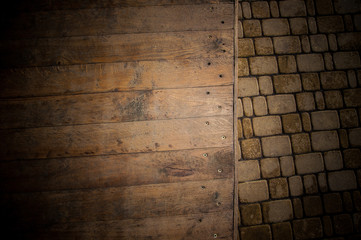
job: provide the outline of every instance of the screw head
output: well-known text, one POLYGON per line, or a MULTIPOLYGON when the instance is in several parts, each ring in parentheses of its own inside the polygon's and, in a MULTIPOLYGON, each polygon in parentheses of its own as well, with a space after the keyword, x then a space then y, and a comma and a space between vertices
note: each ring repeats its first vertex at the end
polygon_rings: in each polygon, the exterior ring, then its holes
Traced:
POLYGON ((226 140, 226 136, 225 136, 220 137, 224 140, 225 138, 226 140))

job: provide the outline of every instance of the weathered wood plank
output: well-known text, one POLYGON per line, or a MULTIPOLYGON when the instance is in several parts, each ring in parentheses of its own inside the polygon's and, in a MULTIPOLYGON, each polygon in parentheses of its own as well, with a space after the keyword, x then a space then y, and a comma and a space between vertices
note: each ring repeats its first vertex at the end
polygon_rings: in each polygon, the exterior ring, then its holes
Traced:
POLYGON ((219 179, 217 180, 173 183, 125 187, 75 191, 48 192, 30 193, 4 194, 0 200, 3 207, 7 209, 7 213, 19 219, 21 223, 38 224, 47 224, 81 222, 118 220, 131 219, 141 219, 147 217, 157 217, 183 215, 203 213, 220 212, 228 210, 232 210, 233 206, 233 184, 233 179, 219 179))
POLYGON ((233 99, 233 86, 223 86, 221 87, 214 87, 158 90, 148 91, 122 92, 66 96, 51 97, 27 99, 0 100, 0 128, 18 128, 52 126, 62 126, 78 124, 106 123, 136 121, 169 119, 195 117, 199 117, 221 115, 232 115, 233 99))
POLYGON ((0 66, 5 67, 21 66, 19 67, 34 66, 67 65, 76 64, 97 63, 147 60, 183 59, 194 58, 231 57, 233 54, 233 30, 224 30, 220 31, 192 31, 184 32, 162 33, 126 34, 101 36, 79 37, 49 38, 36 39, 4 40, 0 42, 0 50, 2 53, 0 60, 0 66))
POLYGON ((37 96, 58 95, 86 93, 132 90, 148 90, 153 89, 176 88, 209 86, 228 85, 233 84, 233 77, 231 73, 233 68, 233 58, 214 58, 212 59, 189 59, 177 60, 133 62, 78 65, 47 67, 4 69, 0 69, 0 98, 37 96))
POLYGON ((56 37, 84 36, 107 35, 125 33, 145 33, 208 30, 233 29, 233 4, 205 4, 203 5, 180 5, 158 6, 131 8, 112 8, 90 9, 67 10, 42 12, 24 13, 17 17, 9 26, 6 37, 14 39, 25 38, 56 37))
POLYGON ((213 148, 164 152, 114 155, 90 157, 38 160, 31 160, 0 162, 0 189, 4 192, 21 192, 83 189, 109 187, 115 187, 136 185, 190 181, 207 180, 223 178, 233 178, 233 170, 234 166, 232 148, 226 147, 224 148, 213 148), (205 152, 208 156, 202 156, 205 152))
POLYGON ((200 148, 232 146, 232 116, 222 116, 220 117, 212 117, 181 119, 117 123, 55 127, 20 129, 0 130, 0 161, 23 159, 52 158, 62 157, 96 155, 158 151, 163 151, 187 149, 200 148))
POLYGON ((27 232, 19 232, 16 227, 10 226, 10 236, 18 236, 17 239, 56 240, 100 239, 105 240, 134 239, 153 239, 155 236, 157 240, 193 240, 214 239, 214 234, 217 234, 217 239, 232 239, 232 229, 231 227, 233 211, 224 211, 220 212, 185 215, 180 216, 162 217, 123 220, 115 221, 81 222, 57 224, 39 226, 30 230, 28 225, 23 227, 21 231, 27 230, 27 232))

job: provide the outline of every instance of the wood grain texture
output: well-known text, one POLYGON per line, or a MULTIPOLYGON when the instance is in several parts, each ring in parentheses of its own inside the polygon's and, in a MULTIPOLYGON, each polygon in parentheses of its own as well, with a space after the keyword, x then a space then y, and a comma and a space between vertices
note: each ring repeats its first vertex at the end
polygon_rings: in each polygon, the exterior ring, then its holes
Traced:
POLYGON ((233 100, 232 96, 233 90, 233 86, 226 86, 222 87, 212 87, 142 91, 122 92, 110 93, 52 97, 25 99, 6 100, 0 101, 0 128, 18 128, 52 126, 62 126, 78 124, 107 123, 167 119, 227 115, 232 115, 233 100))
POLYGON ((79 9, 75 10, 47 11, 28 13, 24 13, 9 23, 6 37, 14 39, 26 38, 84 36, 107 35, 125 33, 175 32, 180 31, 210 30, 233 29, 233 4, 203 4, 201 5, 179 5, 157 6, 122 8, 79 9))
POLYGON ((103 92, 116 91, 141 90, 210 86, 227 85, 233 85, 233 77, 231 73, 233 68, 233 58, 213 58, 211 59, 190 59, 158 61, 146 61, 136 62, 114 63, 79 65, 44 67, 38 67, 7 69, 0 69, 0 98, 40 96, 103 92))
POLYGON ((127 186, 136 185, 190 181, 207 180, 223 178, 232 178, 234 165, 233 160, 233 153, 231 147, 215 148, 162 152, 113 155, 89 157, 31 160, 0 162, 0 189, 4 192, 20 192, 43 191, 68 190, 98 188, 127 186), (202 156, 205 152, 207 156, 202 156))
POLYGON ((6 40, 0 41, 0 50, 3 54, 0 58, 0 66, 5 67, 12 67, 16 66, 20 67, 39 66, 66 65, 92 63, 98 63, 130 61, 151 60, 181 59, 196 58, 229 57, 233 55, 233 30, 223 30, 221 31, 209 31, 161 33, 126 34, 99 36, 77 37, 29 39, 15 40, 6 40))
POLYGON ((4 130, 0 130, 0 136, 2 140, 0 143, 0 161, 23 159, 52 158, 62 157, 96 155, 158 151, 163 151, 198 148, 232 146, 232 131, 233 125, 232 116, 223 116, 221 117, 213 117, 182 119, 133 122, 71 126, 4 130), (226 139, 221 139, 223 135, 226 139))

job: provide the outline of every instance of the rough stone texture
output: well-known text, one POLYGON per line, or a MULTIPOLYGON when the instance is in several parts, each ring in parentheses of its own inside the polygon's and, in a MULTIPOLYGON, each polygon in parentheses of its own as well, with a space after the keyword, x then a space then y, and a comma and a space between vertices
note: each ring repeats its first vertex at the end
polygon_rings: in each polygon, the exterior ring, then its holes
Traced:
POLYGON ((314 3, 314 1, 312 0, 305 0, 305 2, 307 10, 308 15, 313 16, 316 14, 314 3))
POLYGON ((303 177, 303 181, 306 194, 313 194, 318 193, 318 188, 317 179, 315 175, 306 175, 304 176, 303 177))
POLYGON ((239 183, 238 186, 239 201, 242 203, 247 203, 263 201, 269 199, 269 194, 267 181, 263 180, 258 181, 248 182, 243 183, 239 183))
POLYGON ((302 218, 303 216, 303 210, 302 203, 301 199, 297 198, 293 198, 292 201, 295 217, 296 218, 302 218))
POLYGON ((280 158, 280 164, 282 176, 291 176, 295 174, 294 161, 292 156, 285 156, 280 158))
POLYGON ((300 92, 301 90, 301 80, 299 75, 297 74, 288 74, 284 75, 277 75, 273 77, 274 85, 274 86, 276 93, 287 93, 300 92))
POLYGON ((258 225, 260 226, 242 227, 240 230, 241 239, 244 240, 255 240, 253 239, 262 240, 271 240, 271 230, 269 225, 258 225))
POLYGON ((357 114, 356 109, 343 109, 341 110, 340 111, 340 119, 342 128, 347 128, 358 127, 358 118, 357 114))
POLYGON ((243 133, 245 138, 249 138, 253 136, 253 131, 251 119, 247 118, 243 118, 242 121, 243 133))
POLYGON ((325 236, 332 236, 333 234, 333 230, 331 218, 330 216, 323 216, 322 219, 324 232, 325 234, 325 236))
POLYGON ((283 94, 285 95, 279 95, 267 96, 267 99, 269 111, 270 114, 280 114, 291 113, 296 111, 296 103, 293 95, 287 94, 283 94))
POLYGON ((334 34, 329 34, 328 37, 329 46, 331 51, 337 51, 338 48, 337 45, 336 35, 334 34))
POLYGON ((251 74, 254 75, 274 74, 278 72, 276 57, 272 56, 265 56, 263 57, 252 57, 249 59, 251 74))
POLYGON ((274 53, 272 39, 268 37, 263 37, 265 38, 256 38, 254 39, 256 51, 257 55, 270 55, 274 53))
POLYGON ((249 68, 248 59, 246 58, 238 58, 238 76, 240 77, 244 76, 248 76, 249 74, 249 68))
POLYGON ((348 214, 341 214, 333 217, 334 225, 334 229, 336 234, 343 235, 348 234, 353 232, 353 224, 351 216, 348 214))
POLYGON ((283 198, 288 197, 289 195, 287 180, 286 178, 275 178, 269 180, 270 195, 272 199, 283 198))
POLYGON ((322 131, 320 132, 312 132, 311 135, 311 139, 312 147, 314 151, 326 151, 336 149, 340 148, 339 147, 339 141, 338 136, 336 131, 322 131))
POLYGON ((277 18, 279 19, 276 18, 272 19, 266 19, 262 20, 262 24, 263 34, 266 36, 276 36, 289 35, 290 31, 289 29, 289 25, 287 19, 277 18))
POLYGON ((315 93, 315 99, 317 107, 317 109, 321 110, 325 109, 325 103, 323 95, 323 93, 319 91, 315 93))
POLYGON ((317 238, 321 238, 323 235, 323 231, 322 224, 320 218, 305 218, 307 219, 298 220, 294 220, 293 223, 293 229, 294 235, 296 240, 303 240, 317 238))
POLYGON ((357 211, 361 211, 361 195, 360 191, 353 191, 353 201, 355 204, 355 208, 357 211))
POLYGON ((343 210, 341 197, 339 193, 328 193, 323 195, 323 200, 325 211, 325 212, 329 214, 342 212, 342 210, 343 210))
POLYGON ((343 204, 344 208, 347 212, 352 212, 353 210, 352 198, 350 192, 343 192, 342 195, 343 204))
POLYGON ((310 115, 307 113, 303 113, 301 114, 303 127, 304 131, 308 131, 307 132, 311 131, 312 128, 311 125, 310 115))
POLYGON ((323 16, 317 17, 317 23, 319 31, 319 32, 324 33, 329 33, 340 32, 344 31, 343 19, 342 16, 336 15, 332 16, 323 16))
POLYGON ((317 8, 317 13, 320 15, 328 15, 333 13, 333 9, 332 0, 315 0, 316 10, 317 8))
POLYGON ((320 73, 320 78, 322 86, 322 88, 327 90, 330 89, 336 89, 347 88, 347 80, 346 73, 343 71, 332 71, 330 72, 324 72, 320 73))
POLYGON ((359 32, 350 32, 348 33, 342 33, 338 34, 338 38, 337 39, 340 50, 357 50, 361 48, 361 42, 360 44, 361 38, 361 33, 359 32))
POLYGON ((315 35, 310 35, 310 38, 311 48, 313 52, 323 52, 328 51, 328 44, 326 35, 322 34, 319 34, 315 35))
POLYGON ((338 131, 339 138, 340 140, 340 144, 342 148, 347 148, 349 147, 348 136, 346 129, 340 129, 336 130, 338 131))
POLYGON ((263 117, 259 117, 253 118, 253 127, 255 136, 266 136, 278 134, 282 133, 282 129, 281 120, 279 116, 265 116, 263 117))
POLYGON ((241 220, 243 225, 253 225, 260 224, 262 223, 262 219, 261 208, 259 204, 249 204, 245 205, 241 205, 240 208, 241 216, 241 220))
POLYGON ((343 91, 344 96, 344 100, 347 107, 361 107, 361 88, 358 88, 354 89, 348 89, 343 91))
POLYGON ((243 57, 254 56, 255 54, 254 48, 253 41, 251 38, 241 38, 243 39, 238 39, 238 55, 239 57, 243 57))
POLYGON ((327 192, 328 190, 327 180, 326 177, 326 173, 322 172, 324 173, 319 173, 317 176, 318 183, 320 191, 323 192, 327 192))
POLYGON ((251 4, 253 17, 256 18, 269 18, 270 16, 270 14, 268 2, 264 1, 261 1, 257 2, 252 2, 251 4))
POLYGON ((301 35, 300 38, 301 42, 302 50, 304 53, 309 53, 311 51, 310 44, 308 36, 304 35, 301 35))
POLYGON ((282 120, 283 128, 285 133, 294 133, 301 132, 302 130, 302 126, 300 116, 299 114, 288 114, 286 115, 282 115, 282 120))
POLYGON ((277 1, 270 1, 270 6, 271 16, 275 18, 279 17, 279 10, 278 6, 277 1))
POLYGON ((238 181, 243 182, 245 181, 256 180, 260 178, 260 170, 259 165, 257 160, 250 160, 246 161, 241 161, 237 162, 237 175, 238 181))
POLYGON ((336 70, 337 69, 350 69, 357 68, 361 67, 360 57, 358 52, 335 52, 333 55, 334 62, 336 70))
POLYGON ((248 117, 253 116, 253 106, 251 98, 245 97, 247 98, 242 98, 243 107, 244 113, 244 115, 248 117))
POLYGON ((238 79, 238 95, 239 97, 243 97, 259 95, 259 88, 257 79, 254 77, 242 77, 238 79))
POLYGON ((244 36, 247 37, 257 37, 262 35, 261 25, 259 20, 244 20, 243 22, 242 20, 243 26, 244 36))
POLYGON ((347 149, 343 151, 344 157, 345 167, 348 168, 352 168, 356 169, 357 168, 361 168, 361 150, 358 148, 350 148, 352 149, 347 149))
POLYGON ((271 77, 267 76, 262 76, 257 80, 259 80, 259 84, 260 92, 262 95, 268 95, 273 94, 273 86, 271 77))
POLYGON ((347 77, 349 81, 349 84, 351 88, 355 88, 357 87, 357 83, 356 74, 354 70, 348 70, 347 73, 347 77))
POLYGON ((237 133, 238 139, 244 138, 242 137, 244 136, 243 133, 242 123, 240 119, 237 119, 237 133))
POLYGON ((280 1, 279 4, 280 13, 282 17, 289 17, 306 16, 306 7, 304 1, 280 1))
POLYGON ((244 17, 248 19, 252 17, 251 13, 251 9, 250 4, 249 2, 242 2, 241 5, 242 3, 243 17, 244 17))
POLYGON ((323 214, 323 210, 321 198, 318 196, 304 196, 303 199, 305 215, 309 217, 311 217, 318 216, 323 214))
POLYGON ((244 159, 253 159, 260 158, 261 156, 261 148, 259 139, 251 138, 253 139, 246 139, 241 141, 241 143, 242 155, 244 159))
POLYGON ((306 153, 311 152, 311 146, 310 141, 309 134, 305 133, 299 133, 301 134, 297 134, 291 135, 291 139, 292 145, 293 153, 298 154, 306 153))
POLYGON ((273 238, 275 240, 291 240, 293 239, 292 235, 292 231, 291 224, 288 222, 284 222, 282 223, 278 223, 272 224, 272 228, 273 238))
POLYGON ((276 177, 280 176, 280 169, 279 162, 277 158, 262 158, 260 162, 261 166, 262 178, 269 178, 276 177))
POLYGON ((307 34, 308 33, 308 29, 307 20, 306 18, 290 18, 289 21, 290 21, 290 25, 292 34, 297 35, 307 34))
POLYGON ((342 108, 343 106, 342 96, 341 91, 334 90, 332 91, 326 91, 324 92, 326 107, 329 109, 333 109, 342 108))
POLYGON ((287 199, 288 200, 279 200, 267 202, 262 203, 262 208, 263 212, 264 220, 267 223, 273 223, 285 221, 290 220, 293 218, 293 211, 291 201, 287 199))
POLYGON ((302 178, 299 176, 293 176, 288 179, 289 183, 290 193, 291 196, 299 196, 303 195, 303 187, 302 178))
POLYGON ((315 110, 315 104, 314 97, 313 93, 309 92, 304 92, 296 94, 296 96, 297 106, 299 111, 310 111, 315 110))
POLYGON ((280 37, 275 37, 273 38, 275 53, 278 54, 287 54, 300 53, 301 51, 301 44, 299 38, 295 36, 282 36, 280 37))
POLYGON ((327 110, 325 111, 320 111, 312 112, 311 115, 312 125, 314 130, 329 130, 336 129, 340 127, 338 115, 337 111, 327 110))
POLYGON ((330 70, 328 71, 334 70, 333 61, 332 54, 327 52, 325 53, 323 53, 324 63, 325 61, 325 66, 326 70, 330 70))
POLYGON ((310 17, 306 20, 308 21, 309 31, 312 34, 316 34, 317 32, 317 26, 316 21, 314 17, 310 17))
POLYGON ((278 56, 278 64, 280 72, 281 73, 293 73, 297 71, 296 62, 295 57, 292 55, 281 55, 283 56, 278 56))
POLYGON ((267 105, 266 98, 262 96, 258 96, 253 98, 253 103, 254 113, 256 116, 260 116, 267 115, 268 111, 267 105))
POLYGON ((361 147, 361 128, 355 128, 353 129, 349 129, 349 141, 351 146, 356 147, 361 147))
POLYGON ((339 170, 343 168, 343 164, 342 155, 340 151, 330 151, 324 153, 324 158, 326 169, 330 171, 337 170, 339 170))
POLYGON ((322 54, 299 54, 301 55, 297 55, 297 62, 298 70, 301 72, 312 72, 323 71, 324 69, 324 63, 323 59, 322 54))
POLYGON ((304 73, 300 75, 302 76, 302 83, 304 90, 308 91, 312 91, 319 90, 320 88, 320 81, 317 73, 304 73))
POLYGON ((263 155, 266 157, 273 157, 290 155, 292 153, 290 140, 288 136, 273 136, 269 137, 265 137, 261 139, 262 144, 263 148, 263 155))
POLYGON ((329 185, 331 191, 339 191, 352 190, 357 188, 356 176, 355 175, 354 171, 348 170, 344 170, 342 171, 332 172, 328 173, 328 177, 329 185))
POLYGON ((296 169, 298 174, 302 174, 315 173, 320 172, 324 170, 323 158, 321 153, 307 153, 309 154, 305 154, 297 155, 295 157, 295 163, 296 169))

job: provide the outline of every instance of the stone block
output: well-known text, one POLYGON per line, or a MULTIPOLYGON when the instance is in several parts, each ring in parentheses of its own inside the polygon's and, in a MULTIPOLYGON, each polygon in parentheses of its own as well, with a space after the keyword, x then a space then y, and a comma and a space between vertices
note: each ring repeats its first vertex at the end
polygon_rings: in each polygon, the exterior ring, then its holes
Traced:
POLYGON ((253 122, 254 134, 257 136, 267 136, 271 135, 280 134, 282 133, 282 129, 281 120, 279 116, 265 116, 263 117, 259 117, 253 118, 253 122))
POLYGON ((350 13, 354 13, 360 11, 360 2, 356 0, 334 0, 334 5, 336 13, 341 14, 350 13))
POLYGON ((339 193, 328 193, 323 195, 323 202, 325 210, 326 213, 329 214, 338 213, 343 211, 342 202, 341 197, 339 193))
POLYGON ((332 55, 332 54, 328 52, 324 52, 326 53, 323 53, 324 63, 325 61, 325 66, 326 70, 330 71, 333 70, 334 70, 332 55))
POLYGON ((271 114, 282 114, 291 113, 296 111, 296 103, 293 95, 289 94, 282 94, 284 95, 279 95, 267 96, 268 107, 270 115, 271 114))
POLYGON ((336 131, 321 131, 319 132, 312 132, 311 135, 311 139, 312 147, 314 151, 326 151, 336 149, 340 148, 339 147, 339 141, 338 136, 336 131))
POLYGON ((354 70, 348 70, 347 73, 347 77, 349 81, 349 86, 352 88, 356 88, 357 86, 357 81, 356 74, 354 70))
POLYGON ((361 14, 355 14, 354 17, 353 21, 354 19, 355 30, 357 31, 361 31, 361 14))
POLYGON ((349 129, 349 141, 351 146, 356 147, 361 147, 361 128, 352 128, 354 129, 349 129))
POLYGON ((317 73, 305 73, 301 74, 302 79, 302 83, 304 90, 309 91, 321 90, 320 89, 320 81, 317 73))
POLYGON ((333 14, 333 9, 332 0, 315 0, 316 10, 317 8, 317 13, 320 15, 328 15, 333 14))
POLYGON ((278 223, 272 224, 272 228, 273 238, 275 240, 291 240, 293 239, 292 235, 292 231, 291 224, 288 222, 284 222, 282 223, 278 223))
POLYGON ((290 155, 292 154, 290 140, 288 136, 272 136, 270 137, 265 137, 261 139, 262 145, 263 155, 266 157, 274 157, 290 155))
POLYGON ((354 202, 356 211, 361 211, 361 195, 360 191, 354 191, 352 192, 353 202, 354 202))
POLYGON ((251 2, 252 12, 254 18, 268 18, 270 17, 270 13, 269 6, 267 1, 259 1, 257 2, 251 2))
POLYGON ((285 133, 294 133, 301 132, 302 130, 302 126, 301 122, 300 115, 296 113, 297 114, 292 114, 282 115, 282 119, 283 127, 285 133))
POLYGON ((360 57, 358 52, 354 51, 351 51, 347 52, 335 52, 333 55, 334 62, 336 70, 337 69, 349 69, 360 68, 361 66, 360 57))
POLYGON ((328 40, 329 46, 331 51, 337 51, 338 49, 337 43, 336 36, 335 34, 328 34, 328 40))
POLYGON ((278 70, 276 58, 275 56, 263 56, 261 57, 253 57, 249 58, 251 73, 253 75, 260 75, 273 74, 278 73, 278 70))
POLYGON ((271 198, 275 199, 288 197, 289 195, 287 180, 286 178, 275 178, 269 180, 269 190, 271 198))
POLYGON ((361 107, 361 88, 357 88, 353 89, 347 89, 343 91, 344 95, 344 100, 347 107, 361 107))
POLYGON ((361 168, 361 150, 358 148, 350 148, 352 149, 347 149, 343 151, 344 157, 345 167, 348 168, 355 168, 353 169, 361 168))
POLYGON ((293 211, 291 202, 288 198, 287 200, 280 200, 265 202, 262 203, 262 208, 263 212, 264 220, 267 223, 272 223, 281 222, 293 219, 293 211))
POLYGON ((312 128, 311 127, 311 122, 310 117, 308 113, 303 113, 301 114, 303 127, 304 131, 310 132, 312 128))
POLYGON ((353 224, 352 220, 351 215, 347 214, 339 214, 341 215, 336 215, 333 217, 334 227, 335 233, 339 235, 344 235, 349 234, 353 232, 353 224))
POLYGON ((330 172, 328 174, 328 178, 329 186, 331 191, 343 191, 356 189, 357 187, 356 177, 354 171, 350 170, 342 170, 344 171, 330 172))
POLYGON ((278 56, 278 64, 280 72, 281 73, 295 73, 297 70, 295 57, 292 55, 281 55, 283 56, 278 56))
POLYGON ((256 116, 261 116, 266 115, 268 114, 268 110, 267 105, 266 98, 262 96, 258 96, 253 98, 253 102, 254 112, 256 116))
POLYGON ((263 34, 266 36, 277 36, 288 35, 290 34, 289 25, 287 19, 277 18, 272 18, 270 19, 266 19, 262 20, 262 24, 263 34))
POLYGON ((322 34, 318 34, 316 35, 312 35, 308 36, 310 37, 311 48, 313 52, 323 52, 328 51, 328 43, 326 35, 322 34))
POLYGON ((343 168, 343 163, 342 156, 340 151, 330 151, 324 153, 324 158, 326 169, 327 170, 331 171, 335 170, 339 170, 343 168))
POLYGON ((243 39, 238 39, 238 57, 245 57, 254 56, 255 54, 255 52, 252 38, 241 38, 243 39))
POLYGON ((302 178, 299 176, 293 176, 288 179, 289 183, 290 193, 291 196, 299 196, 303 195, 303 187, 302 178))
POLYGON ((358 118, 357 114, 356 109, 341 109, 340 112, 340 117, 341 125, 343 128, 347 128, 358 127, 358 118))
POLYGON ((319 111, 313 112, 311 113, 312 125, 314 130, 328 130, 337 129, 340 127, 338 114, 337 111, 331 110, 328 110, 324 111, 319 111))
POLYGON ((309 39, 307 35, 301 35, 300 38, 301 42, 302 50, 304 53, 309 53, 311 51, 309 39))
POLYGON ((259 87, 257 79, 254 77, 240 77, 242 78, 238 78, 238 96, 240 97, 255 96, 259 95, 259 87))
POLYGON ((347 81, 347 77, 345 72, 343 71, 332 71, 330 72, 324 72, 320 73, 320 78, 322 86, 322 88, 327 90, 332 89, 338 89, 347 88, 348 86, 347 81))
POLYGON ((298 70, 301 72, 314 72, 323 71, 324 69, 324 63, 323 59, 322 54, 299 54, 301 55, 297 55, 297 60, 298 70))
POLYGON ((350 193, 351 192, 343 192, 342 195, 342 199, 344 208, 346 212, 352 212, 353 210, 352 197, 350 193))
POLYGON ((243 107, 244 113, 244 115, 248 117, 253 116, 253 106, 251 98, 245 97, 246 98, 242 98, 243 107))
POLYGON ((252 123, 250 118, 243 118, 242 121, 243 133, 245 138, 249 138, 253 136, 253 132, 252 123))
POLYGON ((343 20, 342 16, 337 15, 334 15, 330 16, 321 16, 317 17, 317 23, 319 31, 319 32, 324 33, 329 33, 342 32, 344 31, 344 27, 343 20))
POLYGON ((269 197, 268 185, 266 180, 262 180, 258 181, 248 182, 243 183, 239 183, 238 186, 239 201, 242 203, 249 203, 263 201, 264 201, 270 198, 269 197))
POLYGON ((271 240, 271 230, 269 225, 257 225, 259 226, 241 227, 240 230, 241 239, 244 240, 252 240, 256 239, 259 240, 271 240))
POLYGON ((302 203, 301 199, 297 198, 293 198, 292 201, 295 217, 296 218, 303 218, 303 210, 302 203))
POLYGON ((314 3, 314 1, 312 0, 305 0, 305 2, 307 10, 308 15, 313 16, 316 14, 314 3))
POLYGON ((280 176, 280 168, 279 163, 277 158, 264 158, 260 160, 261 166, 262 178, 271 178, 280 176))
POLYGON ((271 55, 274 53, 273 48, 273 44, 271 38, 267 37, 262 37, 264 38, 255 38, 254 40, 255 42, 255 46, 257 55, 271 55))
POLYGON ((342 148, 347 148, 349 147, 348 136, 346 129, 340 129, 336 130, 338 131, 339 138, 340 140, 340 144, 342 148))
POLYGON ((320 197, 318 196, 306 196, 304 197, 303 198, 304 208, 305 214, 307 217, 311 217, 318 216, 323 214, 322 202, 320 197))
POLYGON ((326 107, 329 109, 334 109, 341 108, 343 107, 343 103, 341 91, 333 90, 331 91, 326 91, 324 92, 326 107))
POLYGON ((249 68, 248 59, 246 58, 238 58, 238 77, 247 76, 249 75, 249 68))
POLYGON ((257 160, 250 160, 246 161, 242 160, 244 161, 238 161, 237 164, 237 178, 239 182, 249 181, 254 180, 256 180, 260 178, 260 170, 259 165, 257 160))
POLYGON ((243 12, 243 17, 247 19, 252 18, 251 9, 250 3, 248 2, 244 2, 244 1, 240 3, 243 5, 241 5, 243 12))
POLYGON ((289 54, 300 53, 301 51, 301 44, 298 36, 282 36, 280 37, 274 37, 273 40, 275 52, 277 54, 289 54))
POLYGON ((280 13, 282 17, 289 17, 306 16, 306 6, 304 2, 305 1, 301 1, 295 0, 297 1, 280 1, 279 4, 280 13))
POLYGON ((291 31, 293 35, 297 35, 308 34, 308 27, 306 18, 291 18, 289 19, 290 23, 291 31))
POLYGON ((284 75, 277 75, 273 76, 274 86, 276 93, 289 93, 300 92, 301 90, 301 80, 299 75, 297 74, 286 74, 284 75))
POLYGON ((261 208, 259 204, 248 204, 244 205, 241 205, 240 208, 241 218, 242 224, 247 226, 252 225, 261 224, 262 222, 262 217, 261 208))
POLYGON ((285 156, 280 158, 280 164, 282 176, 291 176, 295 174, 294 161, 292 156, 285 156))
POLYGON ((243 137, 243 132, 242 123, 240 119, 237 119, 237 131, 238 139, 242 139, 243 137))
POLYGON ((243 22, 242 20, 243 26, 244 36, 247 37, 257 37, 262 35, 261 25, 259 20, 244 20, 243 22))
POLYGON ((318 193, 318 186, 317 179, 315 175, 306 175, 304 176, 303 177, 303 181, 306 194, 313 194, 318 193))
POLYGON ((299 134, 295 134, 291 135, 291 139, 293 152, 295 154, 299 154, 311 152, 311 147, 309 135, 306 133, 301 133, 299 134))
POLYGON ((293 226, 294 236, 296 240, 305 240, 317 238, 321 238, 323 235, 323 231, 322 224, 320 218, 305 218, 307 219, 294 220, 293 222, 293 226))
POLYGON ((333 230, 331 218, 330 216, 323 216, 322 219, 324 232, 326 236, 332 236, 333 234, 333 230))
POLYGON ((319 173, 317 176, 318 183, 320 191, 323 192, 327 192, 328 190, 327 180, 326 177, 326 173, 322 172, 324 173, 319 173))
POLYGON ((321 153, 309 153, 307 154, 296 155, 295 158, 295 163, 296 169, 298 174, 305 174, 321 172, 324 170, 323 158, 321 153))
POLYGON ((246 139, 241 141, 241 146, 243 159, 256 159, 261 157, 261 148, 259 139, 253 138, 251 139, 246 139))
MULTIPOLYGON (((349 32, 347 33, 341 33, 337 35, 338 45, 341 51, 342 50, 359 50, 361 47, 361 32, 349 32)), ((351 25, 352 27, 352 24, 351 25)))
POLYGON ((315 110, 315 105, 314 96, 312 92, 304 92, 296 94, 296 99, 299 112, 300 111, 311 111, 315 110))
POLYGON ((270 6, 271 16, 274 18, 278 18, 279 16, 279 10, 277 1, 270 1, 270 6))
POLYGON ((324 110, 325 108, 325 102, 324 97, 322 92, 318 91, 315 94, 315 99, 318 111, 319 110, 324 110))
POLYGON ((259 84, 260 92, 262 95, 268 95, 273 94, 273 87, 272 80, 270 76, 262 76, 257 80, 259 80, 259 84))

